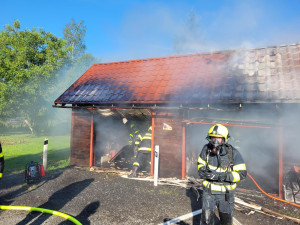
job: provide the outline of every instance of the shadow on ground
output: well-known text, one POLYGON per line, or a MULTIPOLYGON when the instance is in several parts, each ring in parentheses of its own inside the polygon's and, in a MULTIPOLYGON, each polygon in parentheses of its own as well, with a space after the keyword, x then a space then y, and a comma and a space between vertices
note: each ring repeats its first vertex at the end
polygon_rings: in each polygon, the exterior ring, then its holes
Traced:
POLYGON ((29 193, 41 187, 51 180, 58 178, 62 173, 63 172, 58 170, 58 171, 53 172, 50 174, 48 174, 39 181, 37 181, 31 184, 26 184, 25 180, 25 176, 23 172, 13 174, 6 175, 5 180, 7 180, 7 182, 3 182, 3 184, 1 184, 1 188, 6 189, 12 188, 15 186, 19 186, 19 188, 0 197, 0 204, 3 205, 10 205, 14 198, 18 197, 25 194, 29 193))
MULTIPOLYGON (((53 194, 46 203, 43 204, 38 207, 39 208, 54 209, 59 210, 76 196, 87 187, 95 180, 93 179, 88 179, 73 183, 61 189, 53 194)), ((43 214, 36 212, 31 212, 21 221, 16 225, 25 225, 27 224, 35 219, 36 220, 30 224, 32 225, 39 225, 46 221, 51 215, 49 214, 43 214)), ((94 207, 96 206, 99 207, 99 201, 98 203, 90 204, 89 206, 94 209, 92 210, 98 209, 94 207)), ((84 209, 81 213, 87 213, 84 209)), ((66 224, 68 223, 63 223, 66 224)))

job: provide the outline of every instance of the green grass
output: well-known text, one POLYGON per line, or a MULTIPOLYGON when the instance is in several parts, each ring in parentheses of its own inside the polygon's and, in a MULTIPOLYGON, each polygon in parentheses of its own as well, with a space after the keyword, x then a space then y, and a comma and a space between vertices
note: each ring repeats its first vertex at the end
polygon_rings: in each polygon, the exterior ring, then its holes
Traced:
POLYGON ((25 169, 25 164, 31 161, 37 162, 41 164, 43 163, 42 154, 43 156, 44 141, 47 137, 48 141, 47 170, 48 171, 59 169, 63 168, 69 165, 70 147, 70 135, 62 136, 53 136, 45 137, 47 136, 38 137, 28 134, 16 134, 14 135, 0 135, 0 140, 2 144, 3 151, 5 159, 5 168, 4 172, 18 172, 25 169))

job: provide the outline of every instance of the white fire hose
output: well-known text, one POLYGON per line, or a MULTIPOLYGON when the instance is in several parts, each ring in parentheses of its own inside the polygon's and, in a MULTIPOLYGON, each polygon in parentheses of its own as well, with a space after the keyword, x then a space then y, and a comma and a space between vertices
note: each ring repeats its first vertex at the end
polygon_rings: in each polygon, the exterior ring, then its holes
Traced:
MULTIPOLYGON (((202 209, 198 210, 197 210, 193 212, 183 215, 174 219, 168 221, 161 224, 158 225, 168 225, 177 223, 181 221, 183 221, 197 215, 202 213, 202 209)), ((236 225, 242 225, 237 219, 233 218, 233 224, 236 225)))

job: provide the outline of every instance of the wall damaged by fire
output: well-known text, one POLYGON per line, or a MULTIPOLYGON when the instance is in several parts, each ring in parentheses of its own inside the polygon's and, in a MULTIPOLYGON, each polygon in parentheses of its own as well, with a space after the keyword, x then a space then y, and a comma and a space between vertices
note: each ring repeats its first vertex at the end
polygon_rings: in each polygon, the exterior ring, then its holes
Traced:
POLYGON ((241 153, 247 165, 248 172, 253 175, 260 185, 266 190, 270 192, 278 192, 279 186, 280 168, 279 164, 280 158, 279 152, 282 151, 282 174, 283 178, 293 165, 300 166, 300 159, 298 145, 296 140, 299 138, 300 117, 299 119, 300 104, 243 104, 240 110, 233 105, 229 105, 213 109, 205 108, 207 109, 190 111, 185 123, 186 127, 186 162, 188 175, 197 177, 196 160, 203 146, 207 143, 206 136, 211 124, 197 123, 197 122, 220 123, 227 125, 230 135, 229 143, 238 149, 241 153))
MULTIPOLYGON (((221 123, 228 126, 230 134, 229 143, 240 151, 247 165, 248 172, 256 178, 265 191, 278 193, 280 149, 282 147, 283 175, 294 165, 300 165, 300 159, 297 141, 299 137, 300 120, 299 116, 300 108, 299 104, 249 104, 241 105, 232 104, 185 109, 179 108, 171 110, 153 110, 152 115, 144 118, 130 119, 141 126, 146 123, 153 123, 154 127, 153 146, 160 145, 160 154, 159 177, 174 177, 181 178, 183 173, 189 176, 198 177, 197 170, 197 160, 202 148, 207 142, 206 138, 209 128, 215 123, 221 123), (185 149, 185 158, 182 154, 185 149), (183 159, 185 164, 183 169, 183 159), (183 140, 185 138, 185 146, 183 140)), ((73 109, 72 118, 71 163, 80 166, 87 166, 92 165, 103 166, 100 159, 106 155, 108 159, 120 150, 128 145, 129 131, 122 121, 122 116, 102 116, 94 111, 73 109), (90 157, 91 146, 93 155, 91 162, 90 157), (94 134, 91 143, 91 133, 94 134)), ((121 169, 131 170, 131 164, 127 164, 127 167, 121 169)))
POLYGON ((244 50, 238 50, 193 54, 117 62, 95 64, 55 101, 55 107, 85 108, 87 115, 81 115, 74 113, 72 120, 72 149, 71 162, 87 165, 102 165, 101 158, 105 156, 109 157, 127 144, 128 133, 122 121, 125 111, 130 111, 132 120, 152 120, 154 127, 153 145, 160 145, 160 177, 170 176, 183 177, 186 175, 198 177, 197 172, 197 158, 206 140, 207 131, 212 124, 221 123, 228 126, 231 136, 229 143, 240 150, 247 164, 248 171, 255 176, 257 180, 268 184, 266 189, 278 188, 281 166, 283 173, 293 165, 299 165, 298 146, 297 141, 300 134, 299 130, 300 94, 299 90, 300 84, 300 43, 244 50), (141 117, 137 116, 140 109, 144 110, 141 117), (102 112, 108 112, 107 117, 102 112), (89 157, 91 151, 93 155, 89 157))

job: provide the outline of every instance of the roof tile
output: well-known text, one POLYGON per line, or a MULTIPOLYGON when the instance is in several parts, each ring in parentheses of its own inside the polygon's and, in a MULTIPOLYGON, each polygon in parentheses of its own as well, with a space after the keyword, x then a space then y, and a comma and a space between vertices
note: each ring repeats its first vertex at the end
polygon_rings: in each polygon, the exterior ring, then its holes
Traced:
POLYGON ((137 60, 118 62, 94 64, 68 89, 56 100, 54 104, 87 104, 94 103, 98 104, 137 103, 143 104, 156 103, 211 103, 215 102, 230 103, 263 102, 300 102, 300 43, 287 45, 239 51, 229 51, 194 54, 137 60))

